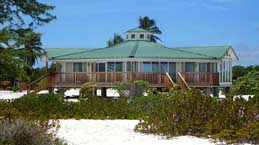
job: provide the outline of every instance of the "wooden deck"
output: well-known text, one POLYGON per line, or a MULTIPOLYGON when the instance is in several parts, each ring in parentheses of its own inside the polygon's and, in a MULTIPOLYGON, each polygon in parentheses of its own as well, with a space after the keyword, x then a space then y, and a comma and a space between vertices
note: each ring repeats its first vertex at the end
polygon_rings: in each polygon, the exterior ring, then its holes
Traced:
MULTIPOLYGON (((32 82, 29 86, 29 90, 33 89, 34 90, 38 91, 42 89, 45 89, 49 87, 81 87, 85 82, 96 85, 98 87, 115 87, 116 83, 128 81, 133 80, 141 80, 145 81, 149 83, 151 87, 165 87, 170 88, 175 85, 175 84, 168 73, 153 73, 131 72, 77 72, 73 73, 54 73, 46 75, 32 82)), ((181 88, 196 87, 212 87, 219 86, 219 73, 210 73, 190 72, 192 73, 186 72, 178 72, 178 83, 181 88)))
POLYGON ((188 86, 193 87, 214 87, 219 86, 219 73, 203 72, 181 72, 181 74, 184 79, 188 85, 188 86))
POLYGON ((69 85, 76 86, 81 85, 86 82, 94 84, 105 87, 115 86, 115 84, 119 82, 123 82, 131 80, 142 80, 147 82, 151 84, 151 86, 165 86, 165 80, 166 74, 164 73, 138 73, 118 72, 97 72, 93 73, 83 72, 80 72, 76 73, 56 73, 51 75, 51 80, 50 84, 57 86, 69 85))

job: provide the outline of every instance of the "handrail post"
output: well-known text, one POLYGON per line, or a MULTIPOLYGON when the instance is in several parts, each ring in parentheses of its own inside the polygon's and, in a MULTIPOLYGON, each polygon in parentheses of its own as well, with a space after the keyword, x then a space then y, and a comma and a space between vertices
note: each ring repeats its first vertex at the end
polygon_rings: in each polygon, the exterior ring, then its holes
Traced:
POLYGON ((131 61, 130 64, 130 80, 133 80, 133 65, 131 61))
POLYGON ((184 86, 179 85, 183 88, 189 88, 189 86, 185 80, 185 79, 184 75, 185 77, 184 72, 182 76, 182 73, 180 72, 178 72, 178 76, 180 79, 180 84, 181 82, 184 86))
POLYGON ((158 62, 158 84, 161 84, 161 64, 162 63, 158 62))
POLYGON ((210 80, 209 83, 211 86, 214 85, 213 82, 213 73, 212 72, 208 74, 210 74, 209 78, 210 76, 210 80))

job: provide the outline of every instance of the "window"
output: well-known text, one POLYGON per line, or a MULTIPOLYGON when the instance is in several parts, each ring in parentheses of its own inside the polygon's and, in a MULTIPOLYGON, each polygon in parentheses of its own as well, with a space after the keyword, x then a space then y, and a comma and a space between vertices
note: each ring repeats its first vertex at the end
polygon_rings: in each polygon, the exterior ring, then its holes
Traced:
POLYGON ((96 72, 105 72, 105 63, 97 63, 96 66, 96 72))
POLYGON ((157 73, 158 71, 158 62, 152 62, 152 72, 157 73))
POLYGON ((131 70, 131 62, 127 62, 127 72, 130 72, 131 70))
POLYGON ((214 72, 218 72, 218 64, 217 63, 213 63, 213 70, 214 72))
POLYGON ((115 70, 115 66, 114 62, 108 62, 107 72, 108 71, 109 72, 113 72, 115 70))
POLYGON ((115 72, 122 72, 123 68, 122 70, 123 67, 122 62, 116 62, 115 65, 115 72))
POLYGON ((231 75, 232 71, 231 72, 232 63, 229 61, 225 61, 220 65, 221 71, 221 82, 231 82, 232 78, 231 80, 232 74, 231 75))
POLYGON ((61 63, 60 66, 60 72, 65 72, 65 63, 61 63))
POLYGON ((137 66, 138 68, 138 62, 132 62, 127 62, 127 72, 130 72, 131 70, 131 63, 132 63, 132 70, 133 72, 137 72, 138 70, 137 66))
POLYGON ((195 72, 195 63, 193 62, 186 62, 185 69, 186 72, 195 72))
POLYGON ((131 34, 131 39, 135 39, 135 34, 131 34))
POLYGON ((124 63, 120 62, 108 62, 108 64, 107 71, 110 72, 122 72, 123 68, 123 65, 122 64, 124 63))
POLYGON ((151 63, 149 62, 143 62, 142 69, 143 72, 151 72, 151 63))
POLYGON ((169 62, 169 73, 173 80, 176 81, 176 62, 169 62))
POLYGON ((140 39, 144 39, 144 34, 140 34, 140 39))
POLYGON ((73 63, 73 72, 82 72, 82 63, 73 63))
POLYGON ((168 72, 168 62, 161 62, 160 67, 161 73, 168 72))
POLYGON ((199 63, 199 72, 210 72, 210 63, 199 63))
POLYGON ((150 39, 150 35, 147 35, 147 39, 150 39))

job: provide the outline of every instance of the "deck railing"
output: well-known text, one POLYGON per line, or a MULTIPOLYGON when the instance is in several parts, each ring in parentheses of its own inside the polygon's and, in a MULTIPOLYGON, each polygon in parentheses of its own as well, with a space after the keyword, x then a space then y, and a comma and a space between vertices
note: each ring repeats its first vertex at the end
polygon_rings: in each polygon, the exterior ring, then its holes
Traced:
MULTIPOLYGON (((141 80, 145 81, 149 83, 153 86, 161 86, 170 88, 175 84, 168 73, 154 73, 132 72, 76 72, 74 73, 55 73, 49 74, 38 79, 33 82, 29 85, 28 90, 33 90, 36 92, 42 89, 50 87, 61 86, 67 86, 71 87, 76 86, 81 86, 82 84, 87 82, 102 86, 108 86, 112 85, 113 86, 118 82, 128 81, 133 80, 141 80)), ((178 72, 178 83, 181 88, 194 87, 198 87, 219 86, 219 73, 212 73, 190 72, 178 72)))
POLYGON ((126 81, 133 80, 142 80, 150 83, 151 84, 164 84, 166 74, 164 73, 150 73, 136 72, 130 73, 132 72, 77 72, 73 73, 56 73, 51 76, 54 76, 54 82, 51 83, 58 84, 82 84, 86 82, 93 83, 113 83, 126 81))
POLYGON ((210 86, 218 86, 219 84, 219 73, 203 72, 182 72, 180 73, 186 82, 189 86, 197 87, 210 86))

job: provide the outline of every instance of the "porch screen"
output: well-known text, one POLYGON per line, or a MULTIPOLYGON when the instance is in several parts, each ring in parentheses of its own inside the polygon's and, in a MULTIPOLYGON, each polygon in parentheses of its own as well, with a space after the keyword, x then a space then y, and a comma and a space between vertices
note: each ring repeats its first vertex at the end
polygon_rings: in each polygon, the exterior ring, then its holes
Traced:
POLYGON ((159 69, 158 71, 158 62, 152 62, 152 72, 154 73, 158 73, 159 69))
POLYGON ((151 72, 151 63, 149 62, 143 62, 142 69, 143 72, 151 72))
POLYGON ((131 70, 131 63, 132 63, 132 71, 134 72, 138 72, 138 62, 132 62, 127 62, 127 72, 130 72, 131 70))
POLYGON ((97 63, 96 66, 96 72, 105 72, 105 63, 97 63))
POLYGON ((193 62, 186 62, 185 69, 186 72, 195 72, 195 63, 193 62))
POLYGON ((210 63, 199 63, 199 72, 210 72, 210 63))
POLYGON ((161 62, 160 66, 161 72, 161 73, 168 72, 168 62, 161 62))
POLYGON ((176 63, 174 62, 169 62, 169 73, 173 80, 176 81, 176 77, 177 79, 176 74, 176 63))
POLYGON ((123 63, 121 62, 108 62, 108 66, 107 71, 110 72, 122 72, 123 70, 123 63))
POLYGON ((82 63, 73 63, 73 72, 82 72, 82 63))

